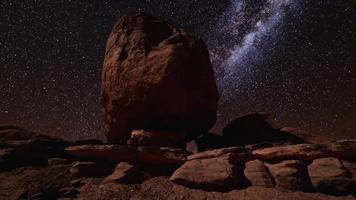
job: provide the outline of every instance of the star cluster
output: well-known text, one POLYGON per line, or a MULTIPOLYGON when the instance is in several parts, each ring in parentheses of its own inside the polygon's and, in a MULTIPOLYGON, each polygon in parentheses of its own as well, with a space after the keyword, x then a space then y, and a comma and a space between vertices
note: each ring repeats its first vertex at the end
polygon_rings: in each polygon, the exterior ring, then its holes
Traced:
POLYGON ((102 136, 102 107, 100 101, 100 78, 106 40, 117 17, 135 11, 143 11, 164 19, 195 33, 204 39, 208 45, 215 71, 221 97, 218 122, 214 130, 219 131, 223 125, 235 117, 248 112, 265 111, 272 113, 272 122, 276 126, 298 126, 319 134, 325 134, 335 137, 356 137, 356 92, 355 57, 356 18, 355 3, 351 0, 333 3, 328 1, 273 0, 268 1, 234 0, 230 1, 196 0, 165 1, 161 0, 101 1, 68 0, 56 1, 35 0, 23 1, 4 0, 0 2, 0 70, 0 123, 17 124, 39 132, 65 137, 71 139, 102 136))

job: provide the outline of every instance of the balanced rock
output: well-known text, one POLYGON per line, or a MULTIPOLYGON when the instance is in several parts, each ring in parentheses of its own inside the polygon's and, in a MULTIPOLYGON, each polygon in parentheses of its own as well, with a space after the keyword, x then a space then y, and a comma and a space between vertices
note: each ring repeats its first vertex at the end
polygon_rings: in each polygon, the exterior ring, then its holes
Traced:
POLYGON ((346 194, 352 190, 353 185, 352 174, 348 171, 340 160, 336 158, 328 157, 330 158, 323 158, 314 160, 308 167, 308 172, 312 183, 314 188, 319 191, 324 193, 333 194, 346 194))
POLYGON ((135 129, 162 130, 183 130, 189 132, 190 136, 199 135, 212 127, 216 120, 218 93, 208 51, 203 41, 181 29, 172 26, 151 16, 141 13, 135 13, 120 18, 115 25, 107 42, 102 74, 102 99, 105 110, 105 121, 107 125, 107 139, 111 141, 124 142, 129 139, 131 131, 135 129))
POLYGON ((266 167, 262 161, 258 160, 253 160, 246 163, 245 162, 245 167, 244 174, 246 178, 250 183, 253 186, 272 187, 274 187, 274 184, 273 179, 272 179, 267 167, 266 167))
POLYGON ((307 191, 311 189, 311 184, 309 179, 306 165, 302 162, 297 160, 287 160, 280 163, 274 164, 268 164, 267 166, 275 182, 276 187, 282 189, 294 191, 302 190, 303 191, 307 191))

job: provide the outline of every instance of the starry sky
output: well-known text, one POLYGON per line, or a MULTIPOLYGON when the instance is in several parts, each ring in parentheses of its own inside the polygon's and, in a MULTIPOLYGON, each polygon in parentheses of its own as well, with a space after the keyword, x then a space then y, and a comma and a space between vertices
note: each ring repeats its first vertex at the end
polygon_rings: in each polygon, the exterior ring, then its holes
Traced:
POLYGON ((250 112, 265 111, 271 113, 271 123, 276 127, 290 126, 303 128, 315 134, 326 135, 333 138, 356 138, 356 2, 352 0, 337 1, 325 0, 179 0, 168 0, 94 0, 90 1, 78 0, 60 0, 56 1, 38 0, 1 0, 0 8, 0 124, 17 124, 39 132, 73 139, 103 136, 102 108, 100 100, 100 78, 106 40, 113 25, 119 16, 135 11, 143 11, 164 19, 195 33, 207 43, 211 56, 221 97, 217 123, 213 130, 219 132, 226 123, 238 116, 250 112))

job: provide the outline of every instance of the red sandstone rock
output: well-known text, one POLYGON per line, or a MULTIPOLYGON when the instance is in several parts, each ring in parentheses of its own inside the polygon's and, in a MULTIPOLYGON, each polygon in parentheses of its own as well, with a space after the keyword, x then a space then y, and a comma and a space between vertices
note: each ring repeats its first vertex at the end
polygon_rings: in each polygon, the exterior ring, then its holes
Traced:
POLYGON ((215 122, 218 98, 218 94, 213 71, 209 58, 209 54, 203 41, 184 31, 148 15, 140 13, 136 13, 120 18, 115 25, 107 42, 105 58, 102 74, 102 97, 105 110, 105 121, 108 128, 107 137, 108 141, 120 141, 125 142, 129 137, 132 129, 167 130, 184 130, 190 132, 191 136, 200 134, 211 128, 215 122))
POLYGON ((347 170, 339 159, 330 157, 328 158, 323 158, 314 160, 308 167, 308 172, 312 183, 315 189, 322 192, 330 194, 342 194, 342 193, 346 194, 351 192, 354 182, 351 178, 352 178, 352 174, 347 170))
POLYGON ((303 162, 296 160, 287 160, 280 163, 274 164, 267 164, 267 166, 275 182, 276 187, 282 189, 296 191, 300 190, 305 191, 311 190, 311 186, 306 166, 303 162))
POLYGON ((120 145, 84 145, 80 146, 77 146, 65 148, 67 152, 72 155, 81 158, 86 158, 101 159, 113 162, 131 161, 149 164, 165 165, 168 164, 181 164, 185 160, 187 155, 185 151, 181 150, 166 148, 138 148, 138 149, 120 145))
POLYGON ((201 159, 212 158, 221 156, 226 154, 230 154, 234 155, 235 159, 239 161, 243 161, 251 159, 250 154, 242 147, 227 147, 229 148, 224 148, 212 150, 205 151, 193 154, 188 156, 188 160, 201 159))
POLYGON ((232 153, 228 153, 217 157, 212 158, 198 159, 190 160, 186 162, 178 169, 174 173, 171 177, 170 180, 175 183, 184 186, 202 189, 209 190, 229 190, 238 186, 241 179, 238 168, 237 163, 233 154, 232 153))
POLYGON ((272 179, 267 167, 266 167, 262 161, 258 160, 254 160, 246 163, 245 162, 245 167, 244 174, 246 178, 250 183, 251 185, 255 186, 270 187, 274 187, 274 184, 273 179, 272 179))
POLYGON ((281 160, 285 159, 286 160, 290 159, 307 160, 311 160, 324 157, 329 156, 331 152, 330 151, 327 147, 327 146, 322 145, 310 144, 299 144, 295 145, 292 145, 278 146, 261 149, 254 150, 252 153, 253 157, 263 160, 281 160))
POLYGON ((137 168, 133 165, 126 162, 121 162, 116 166, 115 170, 112 174, 108 176, 102 181, 107 182, 108 182, 127 183, 133 183, 138 180, 140 174, 137 168))
POLYGON ((356 140, 348 139, 350 140, 339 140, 328 144, 328 148, 329 148, 331 152, 330 156, 339 158, 348 159, 355 159, 356 157, 356 140))

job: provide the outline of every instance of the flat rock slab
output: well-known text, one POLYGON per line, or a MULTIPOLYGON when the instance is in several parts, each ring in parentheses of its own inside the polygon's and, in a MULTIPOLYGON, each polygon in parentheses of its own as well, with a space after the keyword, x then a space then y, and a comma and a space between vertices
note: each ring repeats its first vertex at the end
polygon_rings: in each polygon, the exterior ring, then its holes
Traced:
POLYGON ((230 153, 235 155, 235 157, 237 160, 244 161, 250 159, 250 157, 248 151, 243 147, 231 147, 227 148, 224 148, 212 150, 205 151, 193 154, 187 157, 188 160, 201 159, 211 158, 218 157, 222 155, 230 153))
POLYGON ((330 156, 333 157, 341 158, 346 159, 356 159, 356 140, 352 140, 350 139, 348 140, 339 140, 328 144, 328 148, 329 148, 331 152, 330 156))
POLYGON ((270 174, 268 169, 261 160, 254 160, 246 163, 245 162, 245 167, 244 174, 246 178, 250 183, 251 185, 255 186, 270 187, 274 187, 274 182, 270 174))
POLYGON ((314 160, 308 167, 308 172, 312 183, 314 188, 318 191, 329 194, 346 194, 351 192, 353 187, 352 174, 348 171, 340 160, 336 158, 328 157, 330 158, 323 158, 314 160))
POLYGON ((170 180, 175 183, 180 185, 207 190, 228 190, 237 186, 239 181, 238 170, 237 164, 234 157, 234 153, 227 153, 223 155, 218 157, 212 158, 196 159, 187 161, 178 169, 174 173, 171 177, 170 180))
POLYGON ((252 156, 256 158, 256 159, 265 160, 313 160, 319 158, 326 157, 330 154, 330 150, 325 145, 307 144, 296 144, 298 145, 294 145, 278 146, 255 150, 252 152, 252 156))
POLYGON ((131 148, 126 146, 118 145, 83 145, 81 146, 77 146, 66 148, 66 151, 70 154, 74 156, 88 158, 97 158, 102 159, 113 162, 131 161, 152 164, 182 164, 187 156, 185 151, 166 148, 131 148))
POLYGON ((302 162, 297 160, 287 160, 280 163, 274 164, 267 164, 267 166, 275 182, 277 188, 294 191, 307 191, 311 189, 311 186, 307 171, 306 165, 302 162))

